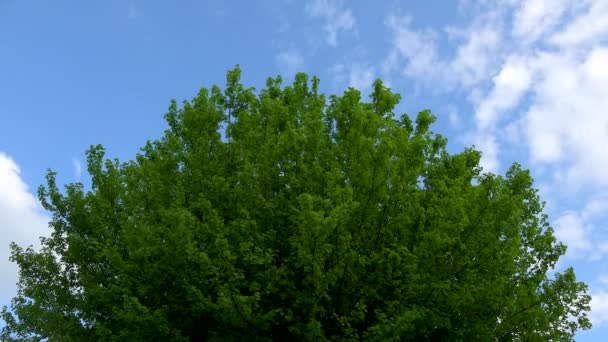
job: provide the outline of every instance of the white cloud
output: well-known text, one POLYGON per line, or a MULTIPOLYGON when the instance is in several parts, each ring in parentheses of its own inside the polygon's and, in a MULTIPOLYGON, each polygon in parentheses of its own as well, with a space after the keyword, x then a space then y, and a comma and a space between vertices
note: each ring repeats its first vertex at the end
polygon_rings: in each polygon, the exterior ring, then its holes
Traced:
POLYGON ((502 29, 494 24, 498 21, 496 13, 488 13, 482 18, 474 20, 465 28, 453 27, 448 27, 444 31, 452 41, 457 43, 455 49, 454 56, 449 57, 441 56, 438 47, 439 31, 428 29, 418 30, 414 29, 412 19, 408 16, 389 15, 385 23, 391 34, 391 48, 383 63, 384 74, 388 74, 396 69, 406 76, 414 78, 431 86, 437 90, 450 90, 456 87, 474 87, 492 75, 493 67, 500 61, 497 57, 500 53, 501 46, 500 35, 502 29))
POLYGON ((298 72, 303 71, 302 69, 304 65, 304 59, 302 55, 297 50, 291 49, 292 50, 281 51, 276 57, 276 61, 279 68, 282 73, 288 77, 292 77, 298 72))
POLYGON ((572 188, 585 185, 608 186, 608 175, 605 171, 608 167, 608 119, 608 98, 605 94, 605 89, 608 89, 608 67, 605 63, 608 59, 608 47, 598 46, 580 57, 555 53, 546 53, 540 56, 538 60, 540 81, 533 91, 535 100, 525 114, 526 132, 531 159, 539 163, 549 163, 561 169, 559 180, 572 188))
POLYGON ((521 1, 514 14, 514 21, 512 31, 513 36, 517 39, 526 43, 531 43, 536 41, 559 24, 560 19, 566 10, 568 5, 573 3, 566 0, 555 0, 551 1, 541 0, 530 0, 528 1, 521 1))
POLYGON ((384 73, 390 73, 396 69, 401 71, 404 75, 420 79, 422 81, 430 82, 437 79, 441 75, 446 67, 445 63, 440 60, 438 53, 434 36, 432 32, 426 31, 419 32, 410 28, 411 24, 411 18, 391 15, 387 19, 386 23, 392 34, 391 50, 388 55, 383 64, 384 73))
POLYGON ((39 203, 20 176, 20 170, 16 163, 7 155, 0 151, 0 298, 7 298, 14 295, 15 287, 17 280, 17 266, 8 260, 10 253, 8 245, 13 241, 22 246, 38 245, 38 238, 48 232, 48 218, 43 213, 39 203))
POLYGON ((469 27, 464 30, 449 29, 448 32, 453 36, 462 38, 463 43, 457 47, 455 58, 449 64, 450 72, 460 85, 468 87, 477 85, 481 81, 485 80, 491 74, 493 65, 497 62, 496 53, 497 55, 500 47, 500 28, 485 20, 474 23, 469 27))
POLYGON ((571 256, 577 257, 584 253, 589 253, 592 249, 592 242, 590 236, 593 228, 577 213, 573 212, 567 212, 558 218, 555 223, 555 234, 556 238, 565 243, 568 247, 568 254, 571 256))
POLYGON ((342 88, 346 83, 346 86, 355 88, 364 93, 371 88, 374 78, 374 69, 373 67, 358 63, 351 63, 349 64, 339 63, 330 68, 336 88, 342 88))
POLYGON ((597 261, 602 260, 604 256, 608 255, 608 241, 604 240, 600 240, 602 241, 595 243, 594 249, 593 250, 590 255, 589 260, 592 261, 597 261))
POLYGON ((513 57, 506 61, 498 74, 493 79, 493 88, 487 97, 486 96, 476 108, 476 117, 479 128, 482 129, 493 128, 500 116, 518 104, 522 96, 530 88, 532 77, 530 71, 525 64, 525 61, 517 57, 513 57))
POLYGON ((591 307, 591 311, 589 317, 594 327, 601 326, 605 324, 608 320, 608 291, 598 291, 600 292, 591 293, 591 301, 590 305, 591 307))
POLYGON ((608 28, 608 3, 604 0, 587 0, 581 2, 580 6, 577 10, 574 19, 569 22, 564 30, 556 33, 550 39, 551 42, 567 48, 588 44, 594 45, 607 40, 608 28))
POLYGON ((323 28, 326 34, 326 42, 332 46, 337 46, 337 36, 340 31, 354 31, 356 22, 351 10, 343 6, 343 3, 337 0, 310 0, 305 7, 305 11, 309 16, 322 19, 324 21, 323 28))
POLYGON ((499 161, 498 154, 498 146, 496 136, 489 134, 481 135, 477 133, 471 141, 470 141, 476 148, 482 152, 482 158, 480 164, 485 172, 492 172, 494 173, 498 171, 498 165, 499 161))
POLYGON ((586 205, 579 211, 568 210, 556 219, 554 223, 556 239, 557 238, 568 246, 567 256, 571 258, 593 261, 601 260, 605 255, 608 255, 608 227, 603 224, 601 219, 608 216, 608 198, 604 197, 598 197, 587 201, 586 205))
POLYGON ((450 106, 447 108, 448 120, 450 124, 453 128, 459 128, 461 123, 461 119, 460 115, 457 110, 454 106, 450 106))
POLYGON ((608 217, 608 197, 604 197, 600 198, 595 198, 589 201, 586 206, 582 213, 582 217, 585 219, 601 218, 608 217))
POLYGON ((564 0, 548 2, 542 0, 516 1, 494 1, 461 1, 460 7, 469 17, 464 26, 444 28, 452 48, 453 56, 440 55, 438 47, 440 30, 414 29, 410 18, 388 15, 386 23, 392 38, 392 44, 383 64, 385 73, 396 70, 433 90, 465 92, 475 111, 475 134, 469 134, 468 142, 474 144, 484 152, 483 162, 494 171, 500 170, 500 158, 505 144, 513 144, 513 137, 524 137, 518 145, 537 167, 548 165, 554 169, 555 182, 563 182, 563 190, 573 191, 585 185, 601 189, 608 188, 608 114, 608 98, 605 94, 608 85, 608 2, 604 0, 587 0, 576 3, 564 0))
POLYGON ((374 75, 372 67, 364 67, 360 65, 353 65, 349 73, 349 85, 355 88, 363 91, 370 88, 374 80, 374 75))

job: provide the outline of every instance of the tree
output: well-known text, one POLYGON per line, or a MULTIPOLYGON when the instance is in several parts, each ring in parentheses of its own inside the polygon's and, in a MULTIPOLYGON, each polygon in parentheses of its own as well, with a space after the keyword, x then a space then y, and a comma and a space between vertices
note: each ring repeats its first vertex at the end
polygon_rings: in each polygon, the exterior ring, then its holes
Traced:
POLYGON ((201 89, 197 96, 180 107, 173 100, 166 115, 168 126, 162 139, 147 143, 133 161, 106 160, 102 146, 91 147, 86 154, 92 186, 87 192, 79 182, 58 189, 55 172, 48 171, 47 186, 39 188, 39 199, 52 216, 52 235, 43 238, 40 251, 12 245, 12 260, 20 267, 19 293, 2 313, 7 325, 2 329, 2 339, 63 341, 132 340, 216 341, 313 340, 528 341, 571 340, 578 329, 589 329, 587 285, 577 281, 572 269, 552 274, 552 269, 566 248, 555 239, 529 172, 515 164, 502 176, 481 172, 479 152, 469 147, 457 155, 446 152, 447 139, 429 129, 435 118, 428 109, 419 113, 414 122, 405 114, 396 118, 393 112, 401 97, 376 80, 370 102, 363 102, 359 91, 350 87, 343 95, 326 97, 318 92, 319 80, 299 73, 292 85, 283 87, 281 77, 271 78, 260 93, 241 85, 239 67, 228 72, 226 89, 201 89))

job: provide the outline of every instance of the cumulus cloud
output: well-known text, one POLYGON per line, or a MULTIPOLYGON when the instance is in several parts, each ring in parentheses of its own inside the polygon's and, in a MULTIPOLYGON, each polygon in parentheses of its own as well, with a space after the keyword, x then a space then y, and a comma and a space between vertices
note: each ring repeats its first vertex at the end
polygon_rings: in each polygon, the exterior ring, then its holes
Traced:
POLYGON ((581 57, 556 55, 547 53, 540 56, 538 71, 540 80, 534 91, 535 101, 525 113, 526 131, 532 160, 541 163, 551 163, 561 167, 557 179, 572 187, 587 185, 608 185, 608 175, 605 171, 608 166, 608 115, 604 114, 608 107, 608 99, 605 95, 605 89, 608 89, 608 67, 605 62, 608 58, 608 47, 597 46, 581 57))
POLYGON ((591 237, 592 227, 582 218, 580 214, 573 212, 566 212, 555 221, 555 236, 567 245, 569 254, 579 255, 582 253, 586 253, 592 250, 592 244, 591 237))
POLYGON ((505 62, 501 70, 493 79, 493 89, 476 107, 476 119, 480 129, 493 128, 500 116, 518 104, 521 98, 530 87, 532 76, 530 71, 526 66, 526 62, 515 56, 505 62))
POLYGON ((585 259, 588 261, 596 261, 602 259, 603 256, 608 255, 608 226, 602 223, 604 218, 608 217, 608 198, 604 197, 599 197, 588 200, 584 208, 578 211, 570 210, 564 212, 554 221, 555 233, 556 238, 563 242, 568 246, 567 257, 578 259, 585 259))
POLYGON ((564 29, 554 33, 550 38, 551 42, 566 48, 578 47, 591 44, 594 45, 607 42, 608 24, 608 2, 601 0, 588 0, 581 3, 573 14, 573 19, 569 21, 564 29))
POLYGON ((574 3, 567 0, 554 0, 550 2, 543 0, 530 0, 528 1, 521 1, 515 11, 514 16, 514 20, 512 30, 512 35, 517 39, 525 43, 532 43, 544 36, 547 32, 551 32, 559 23, 560 19, 566 11, 569 5, 574 3))
POLYGON ((591 311, 589 317, 592 323, 595 327, 604 325, 608 320, 608 291, 598 291, 600 292, 591 293, 591 301, 590 305, 591 307, 591 311))
POLYGON ((468 141, 474 145, 476 149, 482 151, 482 158, 480 162, 481 167, 487 172, 497 172, 499 167, 498 148, 497 137, 490 133, 480 134, 478 133, 474 135, 472 139, 468 141))
POLYGON ((391 36, 391 47, 384 61, 385 72, 398 70, 404 75, 431 86, 434 91, 440 86, 449 91, 465 92, 474 110, 475 134, 469 134, 469 143, 474 144, 484 152, 483 162, 493 171, 500 171, 500 156, 505 144, 513 144, 513 135, 524 139, 518 143, 536 166, 548 165, 553 168, 554 182, 564 183, 563 188, 574 191, 581 186, 590 185, 603 187, 608 186, 608 127, 608 98, 605 94, 608 84, 608 2, 601 0, 589 0, 576 3, 564 0, 548 2, 540 0, 518 1, 497 0, 493 1, 461 1, 461 8, 470 17, 462 27, 449 27, 443 30, 415 29, 409 17, 388 16, 386 23, 391 36), (446 33, 454 52, 450 55, 440 55, 437 42, 442 33, 446 33))
POLYGON ((8 260, 10 251, 8 245, 13 241, 22 246, 38 245, 38 238, 48 232, 48 224, 49 218, 43 213, 39 203, 21 177, 20 170, 18 166, 7 154, 0 152, 0 268, 0 298, 7 298, 13 295, 17 281, 17 266, 8 260))
MULTIPOLYGON (((537 46, 520 65, 520 75, 528 75, 522 83, 520 95, 526 95, 532 100, 527 107, 520 99, 514 99, 512 107, 520 106, 521 127, 528 142, 528 152, 532 161, 538 164, 549 164, 556 168, 555 181, 564 184, 565 188, 575 190, 583 185, 608 186, 608 174, 604 171, 608 166, 608 118, 603 112, 608 108, 608 98, 604 95, 608 85, 608 46, 604 45, 608 28, 586 20, 587 25, 581 26, 580 21, 585 18, 608 23, 607 6, 598 1, 590 1, 587 8, 576 8, 572 18, 559 26, 557 23, 567 9, 575 10, 559 1, 554 6, 539 4, 531 17, 543 16, 548 22, 541 22, 534 33, 528 33, 533 36, 548 36, 547 41, 562 44, 547 47, 537 46)), ((485 99, 496 97, 509 98, 513 93, 513 89, 503 89, 496 81, 485 99)), ((522 19, 516 15, 515 24, 516 32, 526 32, 526 27, 531 28, 521 23, 522 19)), ((515 46, 508 58, 524 53, 525 47, 515 46)), ((483 110, 478 110, 478 123, 481 127, 485 124, 483 110)), ((499 71, 499 75, 510 69, 506 62, 499 71)), ((499 108, 503 114, 513 108, 499 108)), ((537 6, 532 2, 527 2, 526 6, 537 6)))
POLYGON ((323 29, 326 34, 326 42, 331 46, 337 46, 338 43, 337 38, 339 32, 342 31, 347 32, 354 31, 356 22, 352 11, 348 8, 346 8, 342 2, 337 0, 310 0, 305 6, 305 12, 310 16, 314 18, 320 18, 323 22, 323 29))

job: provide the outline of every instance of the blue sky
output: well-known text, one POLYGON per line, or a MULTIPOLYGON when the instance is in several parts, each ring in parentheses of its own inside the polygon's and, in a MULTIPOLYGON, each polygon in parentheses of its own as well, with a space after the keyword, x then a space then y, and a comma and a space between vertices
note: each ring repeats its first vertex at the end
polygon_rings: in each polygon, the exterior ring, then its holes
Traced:
MULTIPOLYGON (((34 197, 36 187, 43 182, 47 167, 59 172, 60 182, 85 181, 84 152, 91 144, 103 143, 110 157, 130 160, 147 139, 159 138, 165 127, 162 117, 171 99, 191 99, 201 86, 224 85, 225 71, 240 63, 245 83, 261 89, 267 77, 282 74, 289 80, 297 70, 320 76, 324 92, 336 93, 351 85, 367 92, 374 78, 381 78, 404 97, 399 111, 412 114, 429 107, 440 119, 433 129, 448 137, 452 152, 474 144, 484 152, 483 163, 486 170, 501 173, 515 160, 532 170, 558 237, 571 247, 558 267, 574 266, 580 278, 591 286, 594 330, 579 334, 579 341, 608 341, 608 93, 608 2, 604 0, 544 0, 376 1, 296 0, 270 1, 105 1, 89 2, 0 0, 0 243, 4 246, 13 240, 23 244, 36 243, 36 236, 48 233, 47 218, 34 197)), ((15 290, 16 270, 7 260, 8 250, 0 248, 0 304, 7 303, 15 290)))

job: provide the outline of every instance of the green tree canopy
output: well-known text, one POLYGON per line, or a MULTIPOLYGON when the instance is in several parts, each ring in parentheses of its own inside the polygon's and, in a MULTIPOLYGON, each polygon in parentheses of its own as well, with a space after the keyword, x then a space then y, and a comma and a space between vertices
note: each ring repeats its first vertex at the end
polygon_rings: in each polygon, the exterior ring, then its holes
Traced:
POLYGON ((56 173, 48 171, 46 187, 39 187, 39 197, 45 209, 52 213, 52 235, 42 238, 41 250, 12 245, 12 259, 20 268, 18 294, 3 312, 3 340, 93 341, 104 340, 231 341, 300 340, 372 341, 569 341, 577 330, 589 328, 587 288, 569 268, 560 274, 551 271, 566 247, 556 241, 529 172, 515 164, 502 176, 481 172, 479 152, 469 147, 457 155, 446 152, 447 139, 429 130, 435 118, 428 109, 419 113, 413 122, 408 115, 395 116, 394 109, 401 98, 377 80, 368 103, 351 87, 341 96, 319 94, 319 80, 300 73, 291 86, 283 86, 280 77, 267 79, 266 88, 258 92, 241 84, 239 67, 228 72, 226 88, 201 89, 195 99, 180 106, 173 100, 165 116, 168 126, 162 139, 147 143, 133 161, 106 160, 101 145, 87 150, 87 163, 92 185, 88 192, 81 183, 68 184, 63 191, 56 185, 56 173))

